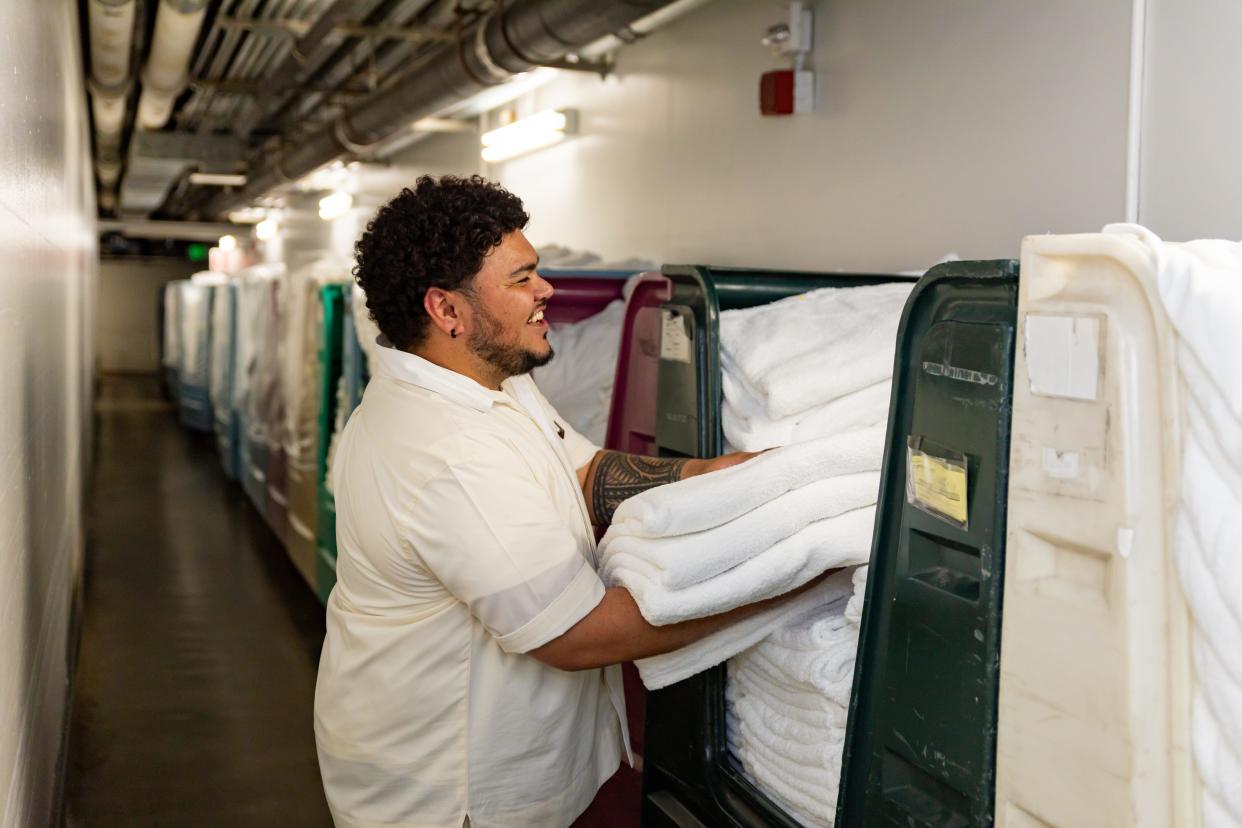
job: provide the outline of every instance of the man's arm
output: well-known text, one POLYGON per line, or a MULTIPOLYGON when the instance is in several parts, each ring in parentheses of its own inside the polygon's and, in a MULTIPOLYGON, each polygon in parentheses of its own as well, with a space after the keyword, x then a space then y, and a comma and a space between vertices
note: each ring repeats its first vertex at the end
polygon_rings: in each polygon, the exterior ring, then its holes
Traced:
POLYGON ((740 607, 720 614, 663 626, 653 626, 645 620, 632 596, 624 587, 609 587, 598 605, 572 627, 556 639, 530 651, 529 655, 550 666, 569 671, 591 669, 666 653, 690 644, 716 631, 810 589, 837 570, 830 570, 790 593, 740 607))
POLYGON ((605 450, 596 453, 588 465, 577 472, 594 526, 609 526, 617 507, 626 499, 654 487, 735 465, 753 457, 756 453, 735 453, 712 459, 662 458, 605 450))

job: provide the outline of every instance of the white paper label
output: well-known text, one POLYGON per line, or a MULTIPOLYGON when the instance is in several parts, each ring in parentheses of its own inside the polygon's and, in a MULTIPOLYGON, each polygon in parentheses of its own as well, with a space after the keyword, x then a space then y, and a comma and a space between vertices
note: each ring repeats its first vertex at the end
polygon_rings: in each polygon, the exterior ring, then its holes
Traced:
POLYGON ((1026 361, 1030 390, 1033 394, 1084 400, 1098 400, 1100 365, 1100 343, 1101 325, 1099 317, 1035 315, 1026 316, 1024 325, 1026 361))
POLYGON ((660 353, 661 359, 683 362, 688 364, 692 362, 692 343, 685 329, 685 325, 680 315, 665 308, 662 312, 662 323, 660 353))

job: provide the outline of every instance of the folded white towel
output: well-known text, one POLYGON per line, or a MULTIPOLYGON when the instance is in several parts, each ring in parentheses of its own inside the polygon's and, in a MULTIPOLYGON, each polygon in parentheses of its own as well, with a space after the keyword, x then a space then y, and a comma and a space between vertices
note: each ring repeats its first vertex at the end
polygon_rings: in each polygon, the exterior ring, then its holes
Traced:
POLYGON ((761 666, 756 666, 746 658, 746 652, 729 661, 728 667, 728 680, 730 685, 736 683, 743 692, 765 700, 768 706, 782 711, 787 717, 811 726, 824 728, 845 727, 847 719, 847 708, 821 695, 805 689, 790 686, 768 677, 761 666))
POLYGON ((726 372, 722 375, 724 395, 721 412, 722 427, 726 441, 736 451, 757 451, 776 446, 793 444, 886 423, 891 395, 891 382, 889 378, 832 400, 822 405, 779 420, 771 420, 761 411, 761 404, 738 387, 733 376, 726 372))
POLYGON ((760 786, 778 799, 795 806, 798 811, 813 818, 812 824, 832 824, 840 778, 842 743, 825 744, 821 756, 813 766, 805 765, 781 754, 753 738, 753 732, 743 720, 737 727, 737 734, 731 749, 760 786))
POLYGON ((854 571, 852 580, 854 591, 845 609, 844 617, 857 627, 860 623, 866 594, 867 579, 869 572, 869 565, 858 566, 854 571))
POLYGON ((783 494, 725 524, 698 532, 664 538, 650 538, 616 532, 607 533, 599 547, 601 573, 609 581, 616 566, 641 571, 646 578, 669 590, 677 590, 700 583, 728 570, 806 528, 811 523, 875 504, 880 480, 878 470, 824 478, 783 494))
POLYGON ((713 577, 680 589, 668 590, 660 581, 660 572, 640 559, 622 555, 612 557, 605 571, 605 582, 623 586, 631 593, 647 622, 659 626, 716 614, 764 599, 787 593, 829 569, 855 565, 869 559, 876 507, 870 506, 816 521, 739 564, 713 577))
POLYGON ((1235 751, 1235 747, 1228 743, 1206 702, 1202 694, 1196 697, 1192 714, 1192 734, 1193 750, 1204 788, 1212 794, 1220 805, 1236 820, 1242 820, 1242 762, 1235 751))
POLYGON ((851 586, 848 570, 833 575, 799 595, 770 607, 675 651, 637 661, 636 665, 644 684, 650 689, 659 689, 720 664, 765 637, 786 618, 841 599, 850 594, 851 586))
POLYGON ((781 420, 891 377, 898 324, 913 283, 898 282, 851 288, 817 290, 758 307, 724 312, 720 315, 721 354, 729 360, 763 404, 768 419, 781 420))
POLYGON ((651 489, 626 500, 619 506, 603 543, 607 544, 611 537, 625 534, 653 538, 684 534, 721 526, 783 494, 829 476, 881 470, 885 427, 873 427, 767 452, 744 463, 719 471, 651 489))
POLYGON ((748 692, 744 682, 729 681, 726 687, 726 700, 733 704, 735 711, 775 738, 797 745, 818 745, 827 739, 844 739, 845 721, 830 724, 826 716, 819 724, 811 724, 795 716, 791 715, 767 694, 748 692))

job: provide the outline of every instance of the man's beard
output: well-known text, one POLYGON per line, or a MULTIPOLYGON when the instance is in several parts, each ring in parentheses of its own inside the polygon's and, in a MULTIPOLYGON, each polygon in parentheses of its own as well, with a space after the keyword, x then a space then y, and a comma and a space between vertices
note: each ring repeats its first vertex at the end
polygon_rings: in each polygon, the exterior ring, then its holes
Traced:
POLYGON ((472 303, 472 309, 479 323, 478 329, 468 334, 467 345, 470 351, 495 369, 506 378, 528 373, 535 368, 545 365, 551 360, 554 354, 550 346, 547 353, 541 355, 519 345, 509 344, 502 341, 503 328, 500 322, 483 309, 480 304, 472 303))

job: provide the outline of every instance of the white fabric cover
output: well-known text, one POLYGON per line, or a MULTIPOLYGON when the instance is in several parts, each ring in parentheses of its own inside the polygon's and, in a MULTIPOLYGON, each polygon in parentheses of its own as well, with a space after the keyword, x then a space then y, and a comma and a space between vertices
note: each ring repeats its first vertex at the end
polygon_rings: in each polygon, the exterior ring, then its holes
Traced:
POLYGON ((1182 497, 1176 528, 1175 552, 1182 584, 1195 624, 1194 652, 1198 684, 1192 719, 1193 752, 1204 788, 1204 820, 1206 825, 1242 825, 1242 542, 1242 338, 1242 243, 1207 239, 1183 244, 1166 243, 1142 226, 1124 224, 1107 226, 1103 232, 1137 236, 1150 253, 1161 300, 1177 334, 1178 361, 1187 430, 1183 440, 1182 497))
POLYGON ((618 299, 610 303, 600 312, 579 322, 555 326, 547 334, 555 355, 548 364, 534 370, 532 376, 542 392, 575 429, 598 446, 605 442, 608 415, 611 403, 624 316, 624 302, 618 299))

